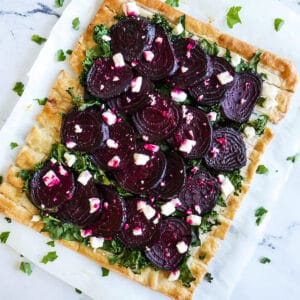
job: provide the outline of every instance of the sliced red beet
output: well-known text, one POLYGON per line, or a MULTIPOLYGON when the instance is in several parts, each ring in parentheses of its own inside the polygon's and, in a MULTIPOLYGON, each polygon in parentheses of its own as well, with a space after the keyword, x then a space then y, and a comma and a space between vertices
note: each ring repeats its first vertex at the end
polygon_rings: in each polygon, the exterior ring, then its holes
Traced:
POLYGON ((89 153, 94 151, 102 142, 106 134, 107 126, 102 122, 100 110, 99 108, 89 108, 83 111, 77 111, 73 110, 66 115, 63 122, 61 130, 61 136, 62 142, 66 145, 68 149, 73 150, 85 152, 89 153))
POLYGON ((126 199, 127 216, 127 220, 121 231, 117 234, 117 238, 127 247, 131 249, 144 249, 147 245, 148 247, 154 243, 158 237, 159 223, 154 221, 155 220, 156 212, 152 205, 148 203, 145 199, 126 199), (153 214, 149 213, 147 214, 147 209, 150 209, 153 214), (144 209, 147 215, 143 212, 144 209), (146 217, 148 215, 149 219, 146 217))
POLYGON ((92 162, 97 166, 102 169, 107 170, 114 170, 123 169, 127 167, 132 162, 132 158, 135 148, 135 134, 133 129, 128 122, 122 121, 124 122, 117 123, 108 127, 108 132, 107 137, 102 145, 95 151, 90 155, 92 162))
POLYGON ((185 165, 183 159, 179 155, 174 152, 169 152, 171 153, 166 154, 167 162, 166 173, 158 187, 153 190, 153 193, 161 198, 166 199, 177 197, 185 181, 186 174, 185 165))
POLYGON ((131 81, 131 88, 126 92, 117 97, 113 98, 108 101, 108 105, 117 112, 123 114, 132 113, 137 111, 148 105, 150 100, 149 95, 152 90, 152 85, 150 81, 144 77, 139 76, 135 78, 131 81), (134 88, 139 84, 139 81, 143 81, 142 82, 139 92, 134 88))
POLYGON ((171 138, 167 141, 174 145, 174 150, 178 150, 183 156, 190 159, 201 158, 207 151, 211 143, 212 129, 211 124, 207 116, 204 112, 199 109, 189 106, 184 106, 183 104, 182 109, 183 121, 171 138))
POLYGON ((150 49, 144 52, 142 57, 135 67, 137 71, 143 75, 151 80, 160 80, 172 75, 173 75, 177 68, 178 67, 173 48, 172 44, 164 30, 160 27, 156 27, 156 31, 154 40, 150 49))
POLYGON ((202 49, 195 40, 188 38, 179 39, 174 42, 175 55, 179 62, 179 68, 169 82, 173 87, 180 89, 186 89, 191 86, 197 84, 207 73, 209 69, 209 57, 202 49))
POLYGON ((231 86, 233 83, 235 73, 234 69, 225 59, 220 57, 215 56, 210 58, 210 62, 211 60, 212 75, 205 78, 195 85, 191 86, 189 89, 190 93, 196 100, 199 104, 204 105, 210 106, 221 102, 229 86, 231 86), (217 78, 220 77, 221 81, 217 78), (226 78, 223 78, 225 74, 226 78))
POLYGON ((98 217, 102 210, 102 206, 103 202, 102 195, 100 195, 96 187, 92 178, 84 186, 81 182, 77 182, 76 189, 74 195, 72 199, 67 201, 60 206, 58 211, 56 215, 59 219, 65 222, 69 222, 81 226, 88 226, 92 224, 98 217))
POLYGON ((94 96, 104 99, 115 97, 126 91, 129 87, 133 76, 130 66, 126 64, 123 66, 116 66, 112 58, 103 58, 103 57, 94 61, 94 63, 89 72, 87 76, 87 88, 90 93, 94 96))
POLYGON ((146 194, 152 189, 158 186, 164 176, 166 168, 166 158, 163 152, 159 150, 155 152, 150 150, 147 150, 144 146, 146 145, 138 145, 133 155, 133 162, 126 169, 114 172, 115 178, 124 189, 133 193, 138 194, 146 194))
POLYGON ((178 125, 181 119, 180 109, 172 102, 168 99, 158 93, 154 93, 150 95, 151 100, 151 104, 147 106, 133 115, 133 121, 136 127, 140 134, 146 136, 149 140, 153 142, 162 140, 171 135, 178 125))
POLYGON ((169 218, 162 221, 160 227, 160 231, 158 240, 151 247, 147 247, 145 251, 146 257, 150 260, 152 264, 160 269, 165 270, 173 270, 177 268, 185 256, 189 246, 191 242, 191 227, 184 221, 180 219, 176 218, 169 218))
POLYGON ((144 51, 150 48, 154 38, 155 34, 155 27, 146 19, 142 17, 127 17, 120 21, 115 25, 112 26, 110 31, 111 41, 111 48, 113 53, 121 52, 123 55, 126 61, 130 62, 135 61, 140 59, 144 51))
POLYGON ((210 149, 204 158, 207 166, 215 170, 220 171, 227 171, 229 172, 234 170, 239 169, 246 165, 247 160, 246 153, 246 147, 243 139, 241 133, 232 128, 227 127, 221 128, 213 132, 212 143, 210 149))
POLYGON ((55 212, 58 208, 61 205, 65 202, 72 199, 75 191, 75 183, 74 176, 70 169, 66 168, 56 161, 57 160, 52 159, 45 162, 44 166, 40 169, 34 173, 30 181, 30 196, 33 203, 39 208, 46 211, 55 212))
POLYGON ((196 214, 202 215, 212 210, 216 206, 218 196, 220 192, 220 185, 217 179, 207 172, 201 171, 192 176, 193 177, 188 177, 186 182, 181 191, 178 197, 180 199, 181 205, 176 209, 186 212, 191 211, 196 214))
POLYGON ((247 72, 243 73, 238 73, 234 82, 231 88, 226 92, 225 97, 221 105, 224 115, 229 119, 235 122, 239 123, 243 123, 248 121, 253 110, 257 100, 261 93, 262 87, 262 80, 260 76, 253 72, 247 72))
POLYGON ((93 223, 93 224, 88 228, 92 230, 92 234, 96 236, 103 237, 112 237, 122 228, 126 221, 126 205, 124 199, 120 196, 118 194, 112 187, 104 186, 99 186, 99 193, 103 195, 103 206, 102 213, 93 223))

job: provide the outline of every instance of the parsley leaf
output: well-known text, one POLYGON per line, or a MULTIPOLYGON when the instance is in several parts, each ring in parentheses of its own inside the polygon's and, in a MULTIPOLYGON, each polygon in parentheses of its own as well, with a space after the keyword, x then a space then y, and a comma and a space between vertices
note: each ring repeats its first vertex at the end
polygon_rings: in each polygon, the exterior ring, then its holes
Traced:
POLYGON ((222 207, 227 207, 227 205, 224 199, 221 195, 219 195, 217 201, 217 205, 221 206, 222 207))
POLYGON ((52 241, 47 242, 46 244, 50 246, 51 247, 55 247, 55 241, 52 240, 52 241))
POLYGON ((74 50, 68 49, 66 52, 66 54, 71 55, 73 51, 74 50))
POLYGON ((55 0, 55 7, 62 7, 64 3, 64 0, 55 0))
POLYGON ((61 49, 59 49, 58 51, 57 49, 56 56, 57 61, 64 61, 66 59, 66 55, 65 55, 63 50, 61 49))
POLYGON ((242 23, 240 18, 239 15, 240 10, 241 12, 242 7, 240 6, 232 6, 227 13, 227 17, 226 15, 227 21, 227 26, 228 24, 229 28, 233 28, 234 25, 238 23, 242 23))
POLYGON ((0 184, 2 184, 3 180, 3 176, 1 174, 0 176, 0 184))
POLYGON ((300 157, 300 152, 298 153, 295 154, 295 155, 287 157, 287 160, 292 162, 293 163, 297 162, 297 161, 300 157))
POLYGON ((205 277, 205 281, 206 279, 210 284, 212 282, 214 278, 212 277, 211 273, 207 272, 205 275, 204 279, 205 277))
POLYGON ((256 209, 255 213, 255 217, 257 217, 256 220, 256 224, 259 226, 261 223, 263 219, 268 211, 268 209, 267 211, 264 207, 260 207, 256 209))
POLYGON ((151 20, 154 24, 159 26, 163 28, 170 37, 172 34, 172 28, 166 18, 161 15, 162 14, 155 13, 152 18, 151 20))
POLYGON ((202 218, 201 222, 200 227, 199 227, 202 233, 206 233, 211 231, 213 226, 220 225, 221 223, 219 219, 219 214, 215 211, 210 211, 202 216, 202 218))
POLYGON ((259 165, 256 170, 256 173, 259 174, 267 174, 269 173, 269 169, 264 165, 259 165))
POLYGON ((179 267, 180 272, 179 281, 180 279, 184 287, 189 287, 191 286, 191 282, 195 281, 196 278, 194 277, 187 264, 188 258, 189 260, 190 255, 186 255, 183 261, 179 267))
POLYGON ((102 270, 102 277, 107 277, 109 274, 110 270, 103 267, 101 268, 102 270))
POLYGON ((10 232, 2 232, 0 235, 0 242, 2 243, 6 243, 8 238, 10 234, 10 232))
POLYGON ((56 253, 56 251, 51 251, 53 252, 48 252, 47 255, 46 255, 42 258, 41 263, 46 264, 49 262, 51 262, 55 261, 58 257, 56 253))
POLYGON ((280 29, 281 29, 285 22, 284 20, 280 18, 276 18, 274 21, 274 27, 277 33, 280 29))
POLYGON ((12 150, 16 148, 17 146, 18 148, 18 143, 14 142, 11 142, 10 145, 10 147, 12 150))
POLYGON ((265 129, 266 126, 269 118, 267 115, 263 114, 256 119, 257 120, 250 121, 241 125, 239 130, 243 132, 246 126, 250 126, 254 128, 256 132, 257 135, 261 135, 264 133, 265 129))
POLYGON ((19 269, 23 272, 28 275, 28 276, 32 274, 32 271, 30 263, 26 262, 21 262, 19 269))
POLYGON ((219 49, 216 43, 214 42, 215 43, 210 43, 207 39, 203 38, 200 42, 201 46, 205 52, 209 55, 211 55, 215 56, 219 53, 219 49))
POLYGON ((272 262, 270 261, 272 260, 267 257, 263 257, 260 259, 260 263, 264 264, 268 263, 272 262))
POLYGON ((235 67, 235 71, 239 73, 239 72, 252 71, 258 72, 257 71, 257 66, 260 60, 261 56, 263 53, 263 51, 261 50, 257 50, 249 62, 249 63, 242 59, 241 60, 239 64, 235 67))
POLYGON ((168 4, 173 7, 178 7, 179 5, 179 0, 166 0, 166 2, 164 3, 168 4))
POLYGON ((40 45, 47 41, 47 39, 40 36, 36 34, 34 34, 33 36, 32 34, 31 40, 36 43, 40 45))
POLYGON ((82 291, 80 289, 76 288, 75 287, 75 292, 79 294, 82 294, 82 291))
POLYGON ((39 105, 43 106, 44 105, 45 105, 48 99, 49 98, 45 98, 41 99, 37 98, 38 99, 34 99, 34 101, 37 101, 39 105))
POLYGON ((260 107, 264 107, 264 104, 266 100, 266 98, 261 96, 261 98, 260 96, 256 102, 260 107))
POLYGON ((15 85, 12 90, 16 93, 17 93, 18 96, 22 96, 22 95, 24 91, 24 84, 21 82, 16 82, 15 85))
POLYGON ((226 51, 224 57, 225 60, 230 63, 232 58, 231 55, 231 54, 230 50, 226 48, 226 51))
POLYGON ((73 19, 72 22, 72 28, 75 30, 79 30, 80 25, 80 21, 79 17, 77 17, 73 19))
POLYGON ((8 223, 12 223, 12 220, 10 218, 6 217, 4 218, 7 222, 8 223))

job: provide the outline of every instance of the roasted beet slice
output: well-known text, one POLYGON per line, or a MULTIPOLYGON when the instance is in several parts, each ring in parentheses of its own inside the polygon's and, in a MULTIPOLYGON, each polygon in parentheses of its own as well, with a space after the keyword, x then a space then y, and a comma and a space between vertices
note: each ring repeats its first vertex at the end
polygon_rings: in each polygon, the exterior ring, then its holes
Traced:
POLYGON ((180 199, 181 205, 177 207, 178 210, 186 212, 191 210, 194 213, 202 215, 212 210, 216 206, 218 196, 220 192, 220 185, 217 179, 207 172, 201 171, 192 176, 193 177, 188 177, 186 182, 181 191, 178 197, 180 199))
POLYGON ((166 153, 167 162, 166 173, 158 187, 153 190, 153 195, 157 195, 161 198, 166 199, 177 197, 185 181, 186 174, 184 161, 179 155, 174 152, 166 153))
POLYGON ((103 58, 103 57, 94 61, 94 63, 87 75, 87 88, 90 93, 94 96, 104 99, 115 97, 126 91, 129 87, 133 76, 130 66, 120 63, 120 65, 114 63, 114 59, 110 58, 103 58))
POLYGON ((65 222, 69 222, 81 226, 87 226, 92 224, 97 218, 101 212, 102 208, 103 200, 96 187, 92 178, 90 178, 88 182, 84 186, 81 182, 77 182, 76 189, 74 195, 72 199, 67 201, 60 206, 56 215, 59 219, 65 222))
POLYGON ((141 109, 148 104, 150 100, 149 95, 152 90, 152 85, 150 81, 144 77, 138 76, 131 81, 131 88, 126 92, 117 97, 113 98, 108 101, 108 105, 117 112, 123 114, 132 113, 137 111, 141 109))
POLYGON ((132 158, 135 147, 135 137, 134 130, 128 122, 122 121, 124 122, 117 123, 108 127, 108 133, 107 137, 102 145, 95 151, 90 155, 92 162, 101 169, 110 170, 124 169, 132 162, 132 158))
POLYGON ((169 83, 174 87, 181 89, 186 89, 191 86, 201 81, 201 80, 207 73, 209 69, 209 57, 202 49, 195 40, 188 38, 179 39, 174 42, 175 55, 179 62, 179 67, 174 76, 170 79, 169 83))
POLYGON ((173 46, 164 30, 160 27, 156 27, 156 32, 154 40, 151 47, 148 51, 144 51, 143 56, 137 64, 135 69, 144 76, 152 80, 160 80, 165 78, 174 74, 178 66, 174 53, 173 46))
POLYGON ((120 196, 118 194, 112 187, 104 186, 99 186, 99 193, 103 195, 103 206, 102 213, 93 223, 93 224, 88 228, 92 230, 92 234, 96 236, 103 237, 111 237, 115 235, 122 227, 125 224, 127 215, 126 212, 126 205, 124 199, 120 196))
POLYGON ((243 123, 249 120, 251 114, 253 110, 257 100, 261 93, 262 87, 262 79, 256 73, 252 72, 237 73, 234 83, 230 89, 226 92, 225 97, 221 104, 224 115, 229 119, 235 122, 239 123, 243 123))
POLYGON ((61 130, 61 136, 62 142, 66 145, 68 149, 73 150, 85 152, 89 153, 95 150, 102 142, 105 137, 106 133, 106 125, 102 122, 100 110, 99 108, 89 108, 83 111, 79 111, 73 110, 66 115, 63 122, 61 130))
POLYGON ((133 162, 126 169, 114 172, 115 178, 123 188, 133 193, 138 194, 146 194, 152 189, 158 186, 162 179, 165 173, 166 167, 166 158, 164 154, 161 150, 155 149, 155 151, 151 150, 146 150, 149 149, 146 144, 144 145, 139 145, 136 149, 133 155, 133 162))
POLYGON ((127 17, 120 21, 115 25, 112 26, 110 31, 111 41, 111 48, 113 53, 122 53, 126 61, 130 62, 135 61, 140 59, 144 51, 150 48, 154 38, 155 34, 155 27, 146 19, 142 17, 127 17))
POLYGON ((154 243, 158 237, 159 223, 155 221, 156 211, 151 204, 147 203, 145 199, 126 199, 127 221, 120 232, 117 234, 117 238, 127 247, 131 249, 144 249, 147 245, 148 247, 154 243))
POLYGON ((162 221, 160 227, 160 231, 158 240, 150 247, 146 247, 145 253, 146 257, 150 260, 152 264, 160 269, 165 270, 173 270, 177 268, 185 256, 189 246, 191 242, 191 227, 184 221, 180 219, 176 218, 169 218, 162 221))
POLYGON ((246 155, 246 147, 243 139, 241 134, 233 128, 226 127, 224 128, 220 128, 213 132, 212 143, 210 149, 204 158, 207 166, 215 170, 220 171, 227 171, 229 172, 241 168, 246 165, 247 158, 246 155))
POLYGON ((74 176, 70 169, 63 166, 55 160, 52 159, 45 162, 43 167, 34 173, 30 181, 30 196, 33 203, 39 208, 46 211, 55 212, 59 206, 63 204, 66 200, 71 200, 74 194, 75 190, 75 183, 74 176))
POLYGON ((182 109, 183 121, 171 138, 167 141, 174 145, 174 150, 178 150, 183 156, 190 159, 201 158, 207 151, 211 143, 212 128, 207 116, 202 110, 189 106, 182 105, 182 109))
POLYGON ((137 129, 141 135, 146 136, 149 140, 153 142, 162 140, 171 135, 178 125, 181 119, 180 109, 172 102, 168 99, 158 93, 154 93, 150 95, 151 100, 151 104, 147 106, 133 115, 133 121, 137 129))
POLYGON ((189 89, 190 93, 196 100, 200 105, 210 106, 221 102, 229 86, 233 84, 235 72, 232 66, 225 59, 220 57, 215 56, 210 59, 212 70, 212 75, 205 78, 195 85, 191 86, 189 89))

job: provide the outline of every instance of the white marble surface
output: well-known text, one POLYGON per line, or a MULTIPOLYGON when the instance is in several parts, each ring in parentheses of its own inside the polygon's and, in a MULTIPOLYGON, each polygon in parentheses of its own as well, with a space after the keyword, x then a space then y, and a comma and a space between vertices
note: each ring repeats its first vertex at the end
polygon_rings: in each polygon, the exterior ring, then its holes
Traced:
MULTIPOLYGON (((300 299, 300 288, 299 284, 300 272, 300 261, 299 257, 300 247, 300 203, 297 197, 300 174, 299 161, 293 169, 291 178, 287 184, 285 197, 281 200, 275 208, 271 209, 272 220, 267 227, 263 238, 257 246, 255 254, 250 261, 233 293, 231 300, 248 299, 266 299, 284 299, 289 300, 300 299), (262 255, 272 259, 272 263, 265 265, 260 264, 259 259, 262 255)), ((1 95, 0 102, 0 127, 2 126, 18 98, 11 90, 16 81, 22 81, 26 84, 26 76, 41 47, 31 41, 31 34, 38 34, 46 38, 63 9, 58 9, 53 7, 54 0, 27 1, 17 0, 13 1, 7 0, 0 0, 0 52, 2 59, 0 70, 1 77, 0 84, 1 95)), ((37 267, 33 266, 33 274, 29 277, 19 271, 18 267, 21 260, 20 255, 4 245, 0 243, 0 299, 53 299, 54 297, 58 300, 69 299, 88 299, 83 295, 78 295, 73 288, 42 271, 37 267)), ((296 0, 281 0, 280 2, 288 5, 300 15, 300 6, 296 0)), ((45 95, 37 95, 38 98, 45 95)))

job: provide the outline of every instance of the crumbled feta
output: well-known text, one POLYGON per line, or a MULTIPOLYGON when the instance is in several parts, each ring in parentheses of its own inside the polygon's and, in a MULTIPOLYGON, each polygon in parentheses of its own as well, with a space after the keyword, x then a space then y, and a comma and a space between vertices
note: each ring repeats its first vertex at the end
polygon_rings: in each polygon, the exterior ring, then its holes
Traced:
POLYGON ((249 139, 250 139, 256 135, 255 129, 251 126, 246 126, 244 130, 244 134, 248 140, 249 139))
POLYGON ((88 237, 92 235, 92 229, 81 229, 80 232, 81 236, 84 238, 88 237))
POLYGON ((71 141, 67 141, 66 143, 66 147, 69 149, 73 149, 77 144, 75 142, 71 141))
POLYGON ((148 50, 146 51, 145 52, 144 50, 143 55, 146 61, 151 62, 152 62, 152 61, 154 58, 154 53, 152 51, 148 50))
POLYGON ((187 153, 190 153, 191 152, 193 147, 196 145, 196 141, 195 140, 185 139, 181 142, 180 148, 179 146, 179 151, 187 153))
POLYGON ((133 79, 132 80, 130 85, 131 87, 131 92, 134 93, 139 93, 141 89, 142 83, 142 78, 143 77, 139 76, 133 79))
POLYGON ((182 66, 181 67, 181 73, 185 73, 190 69, 188 67, 182 66))
POLYGON ((134 236, 138 236, 142 235, 143 231, 142 233, 142 228, 140 227, 135 227, 133 230, 133 234, 134 236))
POLYGON ((33 215, 31 221, 34 222, 39 222, 41 219, 42 218, 38 215, 33 215))
POLYGON ((170 273, 168 279, 168 281, 175 281, 179 279, 180 275, 180 271, 179 270, 175 270, 171 272, 170 273))
POLYGON ((158 37, 155 39, 155 43, 159 44, 158 45, 162 44, 163 40, 163 38, 162 37, 158 37))
POLYGON ((77 181, 81 183, 82 185, 86 186, 86 185, 91 178, 92 178, 92 174, 87 170, 82 172, 81 172, 78 177, 77 181))
POLYGON ((140 153, 134 153, 133 157, 134 159, 134 164, 137 165, 146 165, 149 160, 150 160, 150 156, 140 153))
POLYGON ((83 129, 79 126, 81 125, 76 124, 74 127, 75 134, 76 133, 82 133, 83 129))
POLYGON ((45 185, 50 188, 51 187, 52 187, 59 184, 61 182, 57 175, 56 174, 53 170, 49 170, 42 178, 45 185))
POLYGON ((184 29, 181 23, 178 23, 173 29, 172 33, 175 35, 179 35, 183 33, 184 31, 184 29))
POLYGON ((116 168, 119 166, 120 162, 120 157, 118 156, 114 156, 113 158, 109 160, 107 164, 109 167, 116 168))
POLYGON ((171 215, 174 211, 175 213, 176 207, 175 209, 175 204, 172 200, 167 202, 161 206, 161 213, 166 216, 167 216, 171 215))
POLYGON ((76 159, 76 156, 67 152, 64 153, 64 158, 66 163, 68 167, 72 167, 72 166, 76 161, 77 157, 76 159))
POLYGON ((181 241, 176 244, 177 249, 180 254, 186 253, 188 249, 188 245, 183 241, 181 241))
POLYGON ((275 108, 278 104, 278 102, 273 98, 269 98, 269 97, 263 102, 263 106, 264 108, 269 110, 270 109, 271 109, 275 108))
POLYGON ((228 177, 221 174, 219 175, 218 176, 218 180, 220 181, 221 185, 221 190, 222 194, 226 200, 227 198, 227 197, 235 191, 235 189, 230 180, 228 177))
POLYGON ((102 113, 102 117, 105 123, 109 125, 114 125, 117 121, 117 117, 109 108, 108 110, 102 113))
POLYGON ((235 53, 231 53, 231 64, 235 67, 239 64, 241 60, 241 56, 235 53))
POLYGON ((217 74, 217 77, 219 81, 222 84, 220 85, 225 85, 233 81, 233 76, 227 71, 217 74))
POLYGON ((104 243, 104 238, 102 237, 96 238, 98 237, 90 237, 89 240, 90 246, 94 249, 96 249, 102 247, 104 243))
POLYGON ((186 220, 188 224, 195 226, 199 226, 201 223, 202 218, 201 217, 197 215, 192 214, 188 216, 187 216, 186 220))
POLYGON ((102 40, 107 42, 111 41, 111 37, 107 35, 104 35, 100 38, 102 38, 102 40))
POLYGON ((90 214, 92 214, 99 210, 101 201, 100 200, 100 199, 96 197, 93 197, 88 199, 90 204, 90 214))
POLYGON ((215 122, 217 118, 217 113, 213 111, 209 113, 208 112, 207 116, 210 121, 215 122))
POLYGON ((63 176, 67 176, 68 174, 67 170, 60 164, 58 168, 59 174, 63 176))
POLYGON ((106 144, 109 148, 118 149, 118 145, 119 146, 117 142, 116 142, 112 139, 107 139, 106 142, 106 144))
POLYGON ((144 201, 138 201, 137 205, 137 209, 142 211, 145 216, 148 220, 152 219, 155 215, 156 214, 156 210, 151 206, 149 205, 144 201))
POLYGON ((152 152, 158 152, 160 149, 159 145, 151 144, 146 144, 144 145, 144 149, 145 149, 152 152))
POLYGON ((114 82, 119 81, 121 79, 117 76, 114 76, 112 80, 114 82))
POLYGON ((137 2, 131 1, 130 2, 124 3, 123 6, 123 10, 125 15, 128 16, 136 16, 140 14, 139 8, 136 3, 137 2))
POLYGON ((117 54, 113 55, 113 61, 116 68, 123 67, 125 66, 125 63, 122 53, 115 53, 117 54))
POLYGON ((51 158, 50 160, 52 164, 56 164, 57 162, 58 161, 54 158, 51 158))
POLYGON ((179 89, 173 89, 171 92, 171 97, 173 101, 177 102, 181 103, 179 102, 184 102, 187 98, 187 94, 183 91, 179 89))

